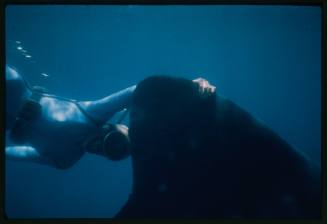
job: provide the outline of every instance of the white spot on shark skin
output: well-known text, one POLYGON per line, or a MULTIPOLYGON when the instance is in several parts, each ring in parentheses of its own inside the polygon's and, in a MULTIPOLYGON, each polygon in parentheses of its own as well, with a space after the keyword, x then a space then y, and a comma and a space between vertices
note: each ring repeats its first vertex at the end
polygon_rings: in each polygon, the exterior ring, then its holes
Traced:
POLYGON ((167 185, 163 184, 161 184, 158 186, 158 190, 159 192, 163 192, 167 191, 168 187, 167 189, 167 185))
POLYGON ((149 157, 146 155, 140 155, 139 157, 140 161, 143 161, 144 162, 149 160, 149 157))
POLYGON ((196 149, 198 145, 197 141, 195 139, 191 138, 189 141, 189 145, 190 149, 195 150, 196 150, 196 149))
POLYGON ((29 55, 25 55, 26 58, 31 58, 33 56, 29 55))
POLYGON ((289 205, 294 203, 294 199, 291 195, 287 194, 285 195, 284 195, 282 199, 284 203, 289 205))
POLYGON ((20 45, 19 47, 18 45, 17 50, 23 50, 23 49, 20 45))
POLYGON ((172 161, 176 160, 176 153, 174 152, 168 152, 167 156, 170 161, 172 161))
POLYGON ((289 194, 285 194, 282 198, 282 202, 284 203, 284 206, 288 208, 291 215, 293 216, 297 216, 302 212, 299 209, 298 204, 297 206, 296 200, 293 196, 289 194))
POLYGON ((236 219, 241 219, 243 217, 241 215, 235 214, 237 215, 232 215, 231 218, 236 219))
POLYGON ((21 42, 19 41, 14 41, 18 44, 21 44, 21 42))

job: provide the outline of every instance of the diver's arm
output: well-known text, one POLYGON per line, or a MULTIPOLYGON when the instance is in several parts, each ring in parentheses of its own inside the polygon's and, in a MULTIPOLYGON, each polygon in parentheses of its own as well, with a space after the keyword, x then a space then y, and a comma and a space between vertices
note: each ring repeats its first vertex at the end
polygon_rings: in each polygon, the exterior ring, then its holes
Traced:
POLYGON ((6 159, 12 161, 21 161, 32 162, 42 164, 52 165, 52 163, 50 159, 45 158, 40 155, 34 147, 30 146, 6 146, 5 150, 6 154, 6 159))
POLYGON ((94 101, 86 101, 78 102, 79 106, 91 117, 95 120, 100 123, 104 123, 108 120, 117 112, 122 110, 123 109, 127 108, 131 100, 132 95, 136 87, 136 85, 134 85, 104 98, 94 101))
MULTIPOLYGON (((127 108, 131 101, 132 95, 137 85, 132 86, 127 88, 102 99, 94 101, 83 101, 78 103, 81 108, 92 118, 98 122, 103 124, 107 121, 117 112, 123 109, 127 108)), ((194 83, 198 84, 200 90, 203 96, 206 97, 214 93, 216 88, 213 86, 206 80, 202 78, 198 78, 193 80, 194 83)))

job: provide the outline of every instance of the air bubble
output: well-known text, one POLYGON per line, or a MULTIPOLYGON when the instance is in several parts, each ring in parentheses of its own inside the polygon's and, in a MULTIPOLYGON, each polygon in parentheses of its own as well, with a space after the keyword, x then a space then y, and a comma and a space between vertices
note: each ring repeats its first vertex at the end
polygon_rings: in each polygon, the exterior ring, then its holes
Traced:
POLYGON ((50 76, 49 75, 45 73, 41 73, 42 76, 46 77, 50 76))

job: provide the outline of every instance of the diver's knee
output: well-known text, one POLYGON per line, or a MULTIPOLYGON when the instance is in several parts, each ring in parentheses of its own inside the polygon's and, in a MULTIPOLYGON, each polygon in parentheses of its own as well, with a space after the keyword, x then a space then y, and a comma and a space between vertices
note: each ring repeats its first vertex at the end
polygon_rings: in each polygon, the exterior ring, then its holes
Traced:
POLYGON ((99 155, 107 158, 112 161, 118 161, 127 158, 130 154, 130 142, 129 138, 128 127, 124 125, 120 124, 113 125, 111 124, 107 124, 102 127, 102 131, 98 134, 91 137, 85 141, 84 146, 85 150, 90 153, 99 155))
POLYGON ((115 125, 114 129, 106 135, 105 136, 103 140, 103 144, 104 154, 108 159, 114 161, 118 161, 127 158, 130 154, 130 142, 128 134, 128 127, 124 125, 118 124, 119 125, 115 125))

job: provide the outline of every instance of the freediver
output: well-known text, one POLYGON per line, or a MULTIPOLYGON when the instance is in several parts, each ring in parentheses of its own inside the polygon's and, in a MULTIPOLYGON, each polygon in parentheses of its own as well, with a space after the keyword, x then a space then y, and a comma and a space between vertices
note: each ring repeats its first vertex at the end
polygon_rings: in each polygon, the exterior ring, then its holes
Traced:
POLYGON ((320 170, 304 155, 292 147, 279 136, 234 103, 218 95, 210 84, 202 81, 202 86, 195 82, 180 78, 173 78, 164 76, 147 78, 134 86, 100 100, 91 102, 68 100, 27 88, 24 79, 13 69, 6 66, 6 89, 7 111, 6 128, 10 133, 10 138, 18 145, 6 147, 7 158, 37 162, 64 169, 70 167, 86 152, 96 153, 117 160, 131 153, 133 172, 133 188, 129 200, 115 218, 271 218, 275 219, 290 218, 302 218, 313 219, 320 218, 321 200, 320 170), (128 135, 114 125, 106 123, 114 113, 126 107, 130 107, 130 122, 128 135), (118 147, 122 141, 118 141, 117 150, 113 150, 109 141, 105 141, 112 130, 130 147, 118 147))
MULTIPOLYGON (((128 129, 125 125, 109 123, 110 118, 118 112, 128 108, 130 100, 136 85, 127 88, 104 98, 93 101, 78 101, 64 98, 48 94, 41 88, 31 87, 21 75, 12 66, 6 66, 6 129, 9 133, 6 139, 11 145, 6 144, 6 158, 10 160, 36 162, 34 163, 45 164, 60 169, 66 169, 72 166, 83 156, 85 152, 96 154, 115 161, 126 158, 130 154, 129 145, 128 129)), ((193 81, 200 87, 204 95, 214 87, 209 86, 206 80, 200 78, 193 81)))
POLYGON ((262 123, 234 103, 224 98, 215 92, 204 98, 198 88, 189 80, 164 76, 153 76, 145 79, 138 84, 131 99, 129 133, 133 173, 133 189, 128 201, 115 218, 221 218, 228 219, 232 218, 253 219, 283 219, 287 218, 306 219, 319 219, 321 214, 321 191, 320 168, 262 123))

